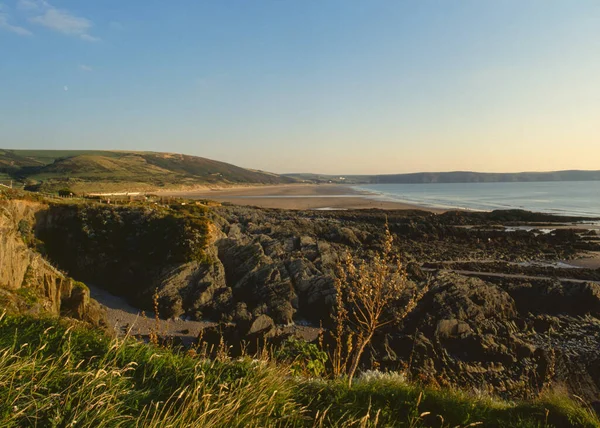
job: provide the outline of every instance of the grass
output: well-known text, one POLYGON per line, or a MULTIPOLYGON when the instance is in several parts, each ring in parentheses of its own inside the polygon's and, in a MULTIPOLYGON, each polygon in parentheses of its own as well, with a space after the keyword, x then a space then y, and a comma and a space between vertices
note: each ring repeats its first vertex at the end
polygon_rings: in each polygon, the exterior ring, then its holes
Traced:
POLYGON ((32 163, 49 164, 58 159, 63 158, 81 155, 91 155, 112 156, 110 155, 118 156, 118 152, 105 151, 99 150, 29 150, 0 150, 0 155, 11 155, 20 159, 28 160, 32 163))
POLYGON ((268 426, 273 422, 279 425, 296 425, 301 415, 299 406, 293 399, 291 382, 282 381, 281 369, 268 364, 247 359, 235 361, 199 360, 186 355, 155 347, 132 340, 119 341, 110 339, 97 332, 81 327, 69 328, 58 320, 7 316, 1 321, 0 330, 0 426, 14 427, 38 425, 43 426, 207 426, 268 426))
POLYGON ((518 403, 508 402, 486 396, 476 397, 461 391, 444 389, 440 390, 430 389, 407 383, 395 376, 383 376, 361 378, 350 388, 343 381, 318 382, 306 383, 304 393, 313 411, 327 412, 328 423, 345 418, 352 419, 363 419, 368 414, 370 420, 377 419, 379 426, 441 426, 462 427, 482 425, 486 427, 564 427, 568 426, 587 427, 597 427, 600 423, 593 413, 574 402, 565 394, 549 394, 534 401, 518 403))
POLYGON ((486 398, 477 398, 459 391, 425 389, 405 383, 398 375, 368 375, 358 378, 351 389, 344 380, 307 379, 293 376, 287 366, 264 360, 242 359, 201 359, 189 353, 156 347, 130 339, 114 340, 82 324, 70 324, 55 318, 38 318, 4 315, 0 321, 0 427, 36 426, 160 427, 325 426, 396 426, 415 427, 422 426, 447 427, 484 425, 498 427, 600 426, 597 417, 562 394, 549 395, 533 402, 512 403, 486 398))

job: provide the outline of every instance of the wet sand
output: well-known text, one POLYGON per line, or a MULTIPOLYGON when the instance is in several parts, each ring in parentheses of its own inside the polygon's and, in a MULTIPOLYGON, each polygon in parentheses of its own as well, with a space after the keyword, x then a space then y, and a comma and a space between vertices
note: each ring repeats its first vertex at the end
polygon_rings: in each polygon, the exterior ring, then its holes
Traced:
POLYGON ((215 323, 208 321, 187 321, 179 318, 167 320, 159 319, 158 324, 152 312, 144 312, 132 306, 122 297, 116 296, 101 288, 87 283, 91 293, 91 297, 105 307, 107 314, 107 319, 109 326, 117 336, 121 337, 127 335, 139 335, 147 337, 152 331, 156 332, 162 337, 178 337, 184 345, 190 345, 196 340, 201 330, 209 326, 215 325, 215 323))
POLYGON ((253 206, 257 207, 302 210, 312 209, 317 210, 372 209, 397 210, 423 210, 440 213, 446 210, 399 202, 383 201, 375 199, 369 193, 357 191, 349 186, 325 184, 321 185, 309 184, 242 187, 212 189, 207 188, 184 191, 163 191, 156 193, 160 196, 169 196, 193 199, 207 199, 239 205, 253 206))
POLYGON ((600 252, 589 251, 591 252, 582 253, 580 258, 568 260, 565 262, 571 265, 582 268, 593 269, 600 269, 600 252))

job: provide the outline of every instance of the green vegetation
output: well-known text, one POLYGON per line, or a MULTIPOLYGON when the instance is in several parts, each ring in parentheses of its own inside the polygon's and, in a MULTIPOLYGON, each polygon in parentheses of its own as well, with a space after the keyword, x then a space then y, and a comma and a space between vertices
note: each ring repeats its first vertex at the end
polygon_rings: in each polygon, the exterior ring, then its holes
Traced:
POLYGON ((32 226, 31 226, 30 222, 24 219, 23 219, 21 220, 20 220, 17 226, 17 230, 21 236, 24 242, 29 245, 29 244, 33 238, 32 226))
POLYGON ((267 426, 273 421, 283 424, 295 425, 301 416, 299 406, 293 399, 292 383, 285 380, 282 370, 270 365, 246 359, 237 361, 201 361, 185 355, 143 344, 134 340, 112 341, 96 332, 77 326, 69 328, 55 319, 12 318, 7 316, 0 323, 0 426, 145 426, 267 426))
POLYGON ((141 291, 155 289, 152 285, 162 267, 194 261, 210 262, 205 250, 208 242, 210 221, 207 208, 197 205, 174 205, 170 207, 148 206, 117 206, 102 204, 51 204, 46 215, 52 219, 52 227, 40 228, 39 237, 43 243, 44 251, 55 264, 76 279, 110 285, 117 294, 132 296, 141 291))
POLYGON ((176 154, 147 152, 84 151, 0 150, 0 172, 27 185, 27 189, 32 190, 51 192, 61 191, 68 187, 69 192, 112 191, 132 191, 138 189, 156 188, 175 185, 180 186, 206 184, 251 183, 272 184, 293 182, 293 179, 259 171, 249 170, 225 163, 199 157, 176 154))
POLYGON ((58 195, 62 197, 68 197, 75 196, 75 194, 72 190, 67 188, 63 188, 58 190, 58 195))
POLYGON ((313 377, 320 377, 326 375, 326 365, 328 361, 328 355, 315 344, 291 337, 290 337, 274 352, 274 356, 277 360, 290 364, 289 369, 293 375, 301 375, 313 377))
POLYGON ((22 163, 25 161, 32 165, 48 165, 59 159, 82 155, 89 155, 110 156, 113 152, 116 156, 120 152, 114 152, 98 150, 0 150, 0 155, 11 156, 16 159, 20 159, 22 163))
POLYGON ((381 374, 377 372, 373 374, 368 373, 354 383, 352 388, 348 388, 347 383, 342 380, 326 382, 308 382, 304 384, 303 394, 308 397, 313 397, 310 403, 312 411, 327 411, 326 421, 333 423, 341 419, 362 420, 366 422, 364 426, 449 427, 459 427, 480 426, 489 427, 599 427, 600 422, 591 410, 584 409, 563 394, 549 394, 531 402, 513 403, 487 397, 474 397, 461 391, 429 389, 407 383, 398 375, 381 374))
MULTIPOLYGON (((37 303, 40 299, 40 298, 34 289, 26 287, 22 287, 14 291, 16 295, 23 299, 23 302, 29 307, 30 307, 37 303)), ((26 277, 27 279, 27 274, 26 277)))
POLYGON ((37 193, 27 192, 19 189, 13 188, 14 189, 0 187, 0 201, 7 200, 23 200, 27 201, 44 203, 48 202, 49 198, 43 195, 37 193))
POLYGON ((23 167, 27 167, 38 166, 43 163, 38 160, 17 154, 14 150, 4 150, 0 149, 0 171, 5 173, 10 172, 23 167))
POLYGON ((563 395, 551 395, 529 403, 511 403, 476 397, 457 391, 431 390, 408 384, 399 376, 367 373, 349 388, 345 380, 307 379, 293 376, 288 366, 262 360, 221 358, 213 360, 201 359, 193 354, 158 347, 129 339, 113 340, 80 324, 71 324, 52 318, 37 319, 21 316, 2 316, 0 320, 0 425, 8 427, 31 426, 131 426, 218 427, 267 426, 366 426, 446 427, 483 425, 494 427, 561 427, 565 426, 598 427, 600 423, 595 416, 563 395))
POLYGON ((78 289, 79 289, 88 293, 90 292, 89 287, 88 287, 83 283, 79 281, 74 281, 73 286, 73 288, 78 289))

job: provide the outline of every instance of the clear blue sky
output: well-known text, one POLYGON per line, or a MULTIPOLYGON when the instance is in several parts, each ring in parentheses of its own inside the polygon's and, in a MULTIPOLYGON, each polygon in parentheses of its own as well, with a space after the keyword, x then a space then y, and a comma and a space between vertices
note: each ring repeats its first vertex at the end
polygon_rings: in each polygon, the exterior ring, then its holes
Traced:
POLYGON ((0 0, 0 147, 12 148, 156 150, 193 154, 276 172, 373 173, 455 170, 502 171, 600 168, 600 0, 471 0, 388 0, 188 0, 165 1, 109 0, 0 0))

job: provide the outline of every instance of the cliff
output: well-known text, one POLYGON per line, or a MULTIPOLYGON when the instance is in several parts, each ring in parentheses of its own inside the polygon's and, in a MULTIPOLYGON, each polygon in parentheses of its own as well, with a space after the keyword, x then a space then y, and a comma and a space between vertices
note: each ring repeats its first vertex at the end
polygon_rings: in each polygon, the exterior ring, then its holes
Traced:
POLYGON ((24 200, 0 200, 0 306, 11 312, 16 312, 61 314, 98 324, 102 323, 103 313, 99 305, 91 299, 87 287, 67 276, 54 267, 33 248, 35 241, 33 230, 37 219, 47 207, 43 204, 24 200))

